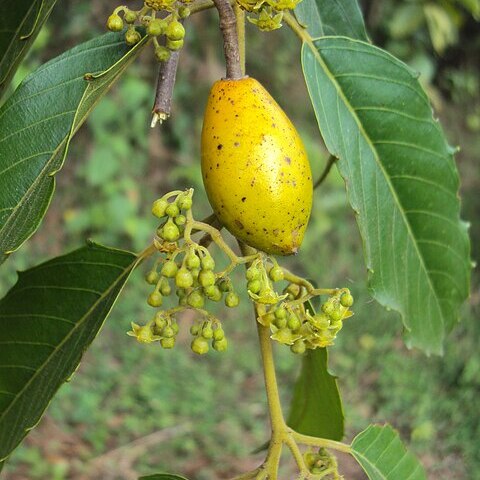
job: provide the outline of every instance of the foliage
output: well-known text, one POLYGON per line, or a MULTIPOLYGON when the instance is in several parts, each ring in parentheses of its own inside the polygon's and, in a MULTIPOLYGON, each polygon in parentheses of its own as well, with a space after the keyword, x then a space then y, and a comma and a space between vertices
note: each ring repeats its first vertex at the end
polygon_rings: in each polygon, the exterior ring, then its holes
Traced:
POLYGON ((78 365, 83 351, 93 340, 137 261, 135 256, 126 252, 110 250, 96 245, 90 245, 85 248, 38 266, 20 274, 18 282, 3 299, 0 304, 0 320, 2 325, 0 367, 3 371, 1 387, 2 400, 0 406, 0 456, 3 461, 18 444, 26 433, 34 427, 56 390, 71 376, 78 365), (62 303, 54 302, 60 291, 62 295, 62 303))
POLYGON ((427 479, 421 465, 412 455, 405 450, 397 434, 391 427, 387 426, 382 427, 376 426, 370 426, 367 430, 359 434, 354 440, 352 444, 352 453, 362 466, 369 478, 373 480, 392 479, 400 478, 418 480, 427 479))
POLYGON ((54 187, 54 176, 61 168, 71 139, 99 99, 135 57, 142 44, 129 52, 113 33, 92 41, 76 48, 41 67, 34 76, 26 79, 0 110, 0 124, 3 135, 0 141, 1 166, 2 170, 1 185, 3 193, 0 200, 0 217, 2 224, 0 230, 1 262, 34 233, 50 202, 54 187), (36 114, 32 114, 29 105, 31 97, 37 104, 36 114), (21 148, 11 149, 14 139, 21 148), (45 128, 50 132, 48 136, 41 135, 45 128), (86 71, 86 65, 90 68, 93 74, 86 71), (70 68, 64 68, 66 61, 70 68))

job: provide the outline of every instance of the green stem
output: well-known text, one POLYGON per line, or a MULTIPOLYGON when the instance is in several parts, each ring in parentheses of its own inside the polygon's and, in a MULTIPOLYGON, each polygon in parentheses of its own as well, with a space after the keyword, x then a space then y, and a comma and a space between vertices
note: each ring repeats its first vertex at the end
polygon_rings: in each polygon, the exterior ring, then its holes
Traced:
POLYGON ((313 187, 314 190, 318 188, 321 185, 328 175, 333 165, 336 161, 338 159, 334 155, 330 155, 328 159, 327 163, 321 175, 315 183, 313 187))
POLYGON ((312 38, 306 29, 303 28, 297 21, 293 15, 288 12, 285 12, 283 18, 283 19, 292 30, 299 38, 303 42, 307 43, 311 48, 315 49, 312 38))
MULTIPOLYGON (((270 337, 270 329, 262 325, 257 322, 257 328, 260 346, 266 391, 272 432, 275 433, 284 430, 286 426, 281 406, 275 370, 272 345, 270 337)), ((256 316, 260 316, 264 313, 261 308, 257 305, 255 309, 256 316)))
POLYGON ((290 433, 291 437, 299 443, 310 446, 327 448, 346 453, 351 453, 351 446, 344 443, 327 439, 314 437, 302 434, 290 429, 290 433))
POLYGON ((246 46, 245 23, 245 12, 236 1, 234 4, 234 10, 236 18, 236 22, 238 41, 239 46, 240 66, 244 76, 246 72, 246 46))

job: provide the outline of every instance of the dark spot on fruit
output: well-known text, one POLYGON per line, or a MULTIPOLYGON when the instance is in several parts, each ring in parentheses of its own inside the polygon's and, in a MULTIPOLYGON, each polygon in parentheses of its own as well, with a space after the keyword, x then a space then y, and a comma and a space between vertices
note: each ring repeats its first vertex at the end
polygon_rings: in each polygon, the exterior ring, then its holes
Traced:
POLYGON ((217 147, 218 150, 220 150, 224 147, 223 146, 222 144, 218 144, 217 147))
POLYGON ((241 201, 244 202, 246 201, 246 197, 242 197, 241 201))
POLYGON ((240 143, 239 142, 235 142, 234 145, 236 147, 240 146, 240 143))
POLYGON ((243 230, 244 228, 244 226, 240 220, 237 219, 236 218, 234 222, 235 224, 238 228, 243 230))
POLYGON ((290 165, 291 163, 291 158, 287 156, 284 158, 284 160, 285 162, 290 165))

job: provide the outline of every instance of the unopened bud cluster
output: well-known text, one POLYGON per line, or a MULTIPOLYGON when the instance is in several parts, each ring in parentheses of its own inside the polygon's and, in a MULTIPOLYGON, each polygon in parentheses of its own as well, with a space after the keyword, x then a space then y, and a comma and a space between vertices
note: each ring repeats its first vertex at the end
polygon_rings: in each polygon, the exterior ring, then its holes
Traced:
POLYGON ((299 283, 289 282, 280 295, 274 290, 273 283, 285 280, 284 270, 273 261, 273 265, 268 265, 269 259, 266 264, 260 260, 253 263, 246 272, 248 293, 257 303, 265 305, 265 312, 258 317, 259 323, 270 328, 272 332, 271 338, 280 343, 290 346, 291 352, 299 354, 304 353, 308 349, 313 349, 333 345, 336 336, 343 326, 343 321, 352 315, 350 308, 353 304, 353 298, 348 289, 337 289, 329 290, 328 299, 322 304, 320 313, 314 313, 307 302, 314 296, 322 294, 306 287, 304 279, 298 279, 299 283))
POLYGON ((282 25, 283 14, 285 10, 293 10, 301 0, 236 0, 240 7, 251 14, 255 14, 255 16, 248 15, 248 20, 257 26, 261 31, 271 31, 280 28, 282 25))
POLYGON ((141 34, 134 26, 143 26, 146 30, 147 35, 153 39, 154 50, 156 58, 161 62, 167 61, 170 57, 172 51, 176 51, 182 48, 184 43, 185 31, 182 20, 190 15, 190 10, 185 4, 190 3, 190 0, 146 0, 142 8, 138 11, 132 10, 125 6, 121 6, 117 7, 107 20, 107 28, 112 31, 117 32, 122 31, 127 26, 125 33, 125 40, 128 45, 134 45, 141 40, 141 34), (158 38, 162 38, 162 44, 159 43, 158 38))
POLYGON ((164 348, 172 348, 175 343, 175 336, 178 332, 178 326, 175 319, 178 314, 187 309, 196 310, 198 317, 190 329, 193 338, 191 349, 198 354, 207 353, 210 344, 216 351, 224 351, 227 347, 227 341, 220 321, 205 309, 207 302, 223 302, 227 307, 234 308, 239 304, 239 298, 228 275, 215 271, 216 264, 208 249, 184 236, 189 221, 194 221, 191 213, 193 189, 183 192, 172 192, 155 201, 152 208, 152 213, 163 221, 157 229, 154 243, 159 256, 153 267, 146 275, 145 281, 154 287, 146 299, 149 306, 160 309, 167 297, 174 297, 176 306, 165 310, 159 310, 148 324, 142 327, 132 324, 132 330, 129 334, 136 337, 139 342, 148 343, 159 341, 164 348))
POLYGON ((319 448, 317 452, 307 451, 304 455, 305 464, 310 472, 311 473, 320 476, 317 478, 327 478, 331 480, 343 480, 344 477, 338 473, 338 466, 336 458, 332 455, 324 448, 319 448))

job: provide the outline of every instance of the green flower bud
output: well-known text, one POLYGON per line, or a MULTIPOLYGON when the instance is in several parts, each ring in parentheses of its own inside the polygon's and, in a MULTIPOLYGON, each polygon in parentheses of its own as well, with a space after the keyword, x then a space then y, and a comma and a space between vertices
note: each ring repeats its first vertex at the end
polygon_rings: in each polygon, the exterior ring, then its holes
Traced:
POLYGON ((195 336, 199 334, 201 330, 201 326, 197 324, 195 324, 190 327, 190 331, 191 335, 195 336))
POLYGON ((163 330, 162 331, 162 336, 166 338, 171 338, 175 336, 175 334, 173 328, 170 326, 165 326, 163 330))
POLYGON ((340 299, 340 303, 343 307, 348 308, 352 306, 354 301, 353 296, 349 293, 345 292, 341 295, 340 299))
POLYGON ((178 207, 175 202, 170 204, 169 204, 165 211, 166 214, 170 217, 177 217, 175 216, 179 215, 180 211, 178 207))
POLYGON ((174 218, 175 223, 179 226, 181 226, 185 225, 186 221, 186 217, 183 215, 179 215, 174 218))
POLYGON ((133 11, 129 9, 126 9, 124 13, 124 19, 127 24, 134 24, 137 19, 137 14, 133 11))
POLYGON ((322 312, 326 314, 327 315, 331 315, 336 309, 334 303, 332 299, 328 299, 324 304, 322 304, 321 308, 322 312))
POLYGON ((202 337, 206 339, 210 339, 213 338, 214 334, 214 332, 211 326, 211 325, 208 324, 204 326, 202 330, 202 337))
MULTIPOLYGON (((180 232, 178 227, 173 221, 171 217, 163 227, 162 231, 162 235, 161 235, 163 239, 169 242, 173 242, 179 239, 180 236, 180 232)), ((168 209, 170 207, 167 207, 167 211, 168 209)))
POLYGON ((171 55, 171 51, 167 48, 164 46, 159 46, 157 47, 156 47, 154 52, 156 57, 159 62, 164 62, 168 61, 171 55))
POLYGON ((147 34, 151 36, 157 36, 162 35, 165 31, 164 26, 164 22, 161 22, 163 21, 159 19, 155 19, 151 21, 150 21, 147 27, 147 34))
POLYGON ((167 322, 163 314, 163 312, 157 312, 154 319, 156 329, 159 331, 162 331, 165 326, 166 326, 167 322))
POLYGON ((178 10, 179 17, 183 19, 187 18, 190 14, 191 13, 189 8, 184 6, 181 6, 178 10))
POLYGON ((150 306, 155 307, 159 307, 162 305, 163 301, 162 295, 159 292, 155 291, 148 296, 147 302, 150 306))
POLYGON ((224 338, 220 340, 214 340, 212 345, 215 350, 219 352, 221 352, 225 351, 228 347, 228 343, 226 338, 224 338))
POLYGON ((171 40, 167 38, 166 47, 173 51, 175 51, 180 50, 183 46, 184 42, 183 38, 182 40, 171 40))
POLYGON ((178 270, 178 271, 175 277, 175 282, 177 287, 182 288, 188 288, 192 286, 193 284, 194 279, 192 273, 187 269, 183 267, 178 270))
POLYGON ((160 341, 161 346, 165 349, 170 349, 174 347, 175 343, 175 338, 173 337, 169 338, 162 338, 160 341))
POLYGON ((222 293, 218 286, 214 285, 212 285, 204 288, 204 292, 208 299, 209 299, 216 302, 220 301, 222 298, 222 293))
POLYGON ((123 20, 121 18, 118 14, 113 14, 111 15, 110 15, 107 21, 107 27, 110 31, 114 32, 118 32, 122 30, 124 26, 123 24, 123 20))
POLYGON ((174 20, 175 21, 170 22, 170 23, 167 28, 166 31, 167 40, 174 41, 182 41, 185 35, 185 29, 183 25, 179 22, 174 20))
POLYGON ((175 277, 178 271, 178 267, 174 260, 170 260, 166 262, 165 263, 161 270, 161 275, 168 278, 172 278, 175 277))
POLYGON ((152 208, 152 212, 156 217, 161 218, 165 216, 165 211, 167 207, 170 204, 164 199, 163 198, 156 200, 153 204, 152 208))
POLYGON ((204 304, 204 296, 199 291, 195 290, 189 294, 187 298, 187 302, 191 307, 196 308, 203 308, 204 304))
POLYGON ((279 306, 281 307, 276 308, 274 312, 275 318, 286 318, 287 316, 287 312, 284 307, 279 306))
POLYGON ((274 266, 269 270, 269 275, 270 279, 274 282, 276 282, 280 281, 284 279, 284 273, 282 268, 278 266, 274 266))
POLYGON ((248 281, 259 280, 261 276, 260 270, 256 267, 254 266, 252 266, 248 268, 246 272, 246 277, 248 281))
POLYGON ((247 283, 247 290, 248 290, 253 293, 256 294, 260 292, 262 285, 262 284, 260 280, 252 280, 247 283))
POLYGON ((289 299, 293 299, 297 297, 300 293, 300 286, 296 284, 290 283, 286 289, 285 290, 285 294, 286 292, 289 296, 289 299))
POLYGON ((305 353, 306 349, 306 346, 304 341, 300 339, 301 340, 296 340, 292 346, 290 348, 293 353, 297 354, 301 354, 305 353))
POLYGON ((167 280, 165 279, 163 279, 160 286, 160 293, 164 296, 169 296, 171 293, 172 289, 167 280))
POLYGON ((201 264, 200 258, 193 252, 192 252, 187 255, 186 262, 186 264, 189 269, 199 268, 201 264))
POLYGON ((190 210, 192 207, 193 202, 191 196, 188 194, 181 194, 183 195, 179 196, 177 200, 179 208, 182 210, 190 210))
POLYGON ((215 280, 216 280, 214 272, 211 270, 201 270, 198 277, 199 283, 202 287, 207 287, 212 286, 215 284, 215 280))
POLYGON ((209 348, 208 342, 205 338, 201 337, 197 337, 192 341, 191 346, 191 348, 194 353, 201 355, 205 354, 208 352, 209 348))
POLYGON ((174 335, 177 335, 179 331, 179 327, 178 323, 174 322, 171 325, 171 327, 174 333, 174 335))
POLYGON ((221 291, 224 292, 229 292, 231 289, 232 291, 232 283, 230 279, 231 278, 223 278, 219 280, 218 285, 221 291))
POLYGON ((139 32, 137 32, 134 28, 130 28, 126 31, 125 36, 125 38, 127 45, 132 46, 136 44, 141 40, 141 36, 139 32))
POLYGON ((157 283, 159 278, 159 274, 154 270, 151 271, 146 274, 145 278, 146 282, 152 285, 156 284, 157 283))
POLYGON ((213 333, 213 336, 214 340, 218 341, 223 339, 225 336, 223 329, 220 327, 216 329, 215 329, 213 333))
POLYGON ((287 326, 287 327, 293 331, 297 330, 301 327, 302 323, 296 314, 292 314, 288 317, 287 326))
POLYGON ((238 306, 240 301, 239 297, 236 293, 231 291, 232 292, 228 292, 225 298, 225 305, 228 307, 233 308, 238 306))
POLYGON ((340 321, 343 317, 343 312, 338 308, 334 310, 333 311, 330 315, 332 322, 336 322, 340 321))
POLYGON ((209 254, 201 259, 201 264, 203 269, 206 270, 214 270, 215 266, 215 261, 209 254))

